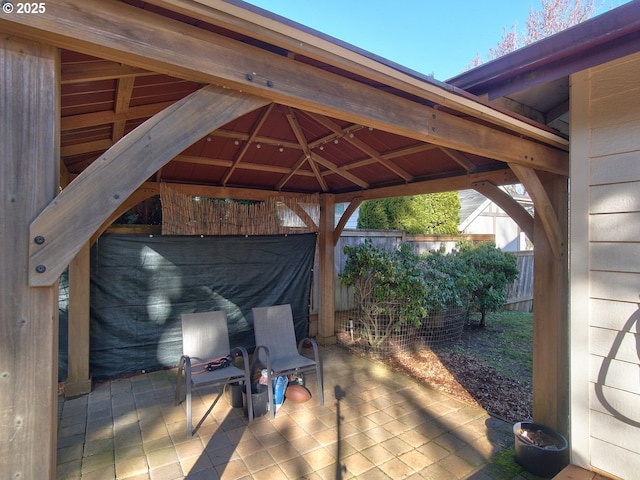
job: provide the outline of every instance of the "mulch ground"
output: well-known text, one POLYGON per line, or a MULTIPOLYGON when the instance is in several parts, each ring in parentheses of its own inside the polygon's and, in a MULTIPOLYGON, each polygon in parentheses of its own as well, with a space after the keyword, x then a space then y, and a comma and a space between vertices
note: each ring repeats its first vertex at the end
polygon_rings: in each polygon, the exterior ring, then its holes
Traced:
MULTIPOLYGON (((436 352, 427 348, 423 348, 417 351, 400 351, 375 359, 408 375, 418 381, 466 403, 484 408, 490 414, 512 423, 528 420, 532 418, 532 394, 530 385, 499 375, 494 368, 466 355, 444 350, 436 352)), ((338 334, 339 343, 357 354, 368 355, 361 345, 350 345, 349 339, 338 334)))

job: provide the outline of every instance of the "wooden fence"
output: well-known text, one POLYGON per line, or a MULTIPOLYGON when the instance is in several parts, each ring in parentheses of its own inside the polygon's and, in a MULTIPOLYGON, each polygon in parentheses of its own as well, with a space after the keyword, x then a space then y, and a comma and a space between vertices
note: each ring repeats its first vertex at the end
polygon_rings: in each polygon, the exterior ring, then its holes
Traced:
MULTIPOLYGON (((351 289, 341 284, 338 277, 346 262, 344 247, 356 245, 368 239, 376 246, 383 247, 389 249, 395 248, 402 242, 411 243, 417 253, 423 253, 430 250, 437 250, 442 249, 447 252, 452 251, 460 240, 465 239, 475 242, 494 241, 494 235, 464 235, 458 236, 436 235, 408 235, 401 231, 345 230, 342 234, 335 249, 334 269, 335 273, 335 308, 337 312, 351 310, 356 307, 351 289)), ((525 251, 521 252, 514 252, 518 260, 519 278, 508 287, 508 298, 506 306, 507 310, 526 311, 531 311, 533 296, 533 251, 525 251)), ((318 298, 318 284, 314 274, 314 286, 312 290, 312 298, 318 298)), ((312 312, 317 313, 314 302, 312 299, 312 312)), ((316 267, 314 272, 319 272, 316 267)))

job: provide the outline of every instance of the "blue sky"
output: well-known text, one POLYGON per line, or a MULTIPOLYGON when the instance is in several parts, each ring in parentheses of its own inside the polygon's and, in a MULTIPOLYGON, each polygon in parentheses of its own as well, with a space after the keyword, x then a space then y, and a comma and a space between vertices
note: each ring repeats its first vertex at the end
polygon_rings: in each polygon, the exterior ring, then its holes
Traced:
MULTIPOLYGON (((479 53, 485 61, 490 48, 500 41, 504 28, 510 29, 515 24, 518 31, 522 33, 526 31, 525 21, 531 8, 540 10, 541 0, 394 0, 247 0, 252 4, 310 27, 422 73, 443 81, 464 71, 471 60, 479 53)), ((604 12, 611 5, 619 5, 626 2, 621 0, 607 1, 607 6, 599 10, 604 12)))

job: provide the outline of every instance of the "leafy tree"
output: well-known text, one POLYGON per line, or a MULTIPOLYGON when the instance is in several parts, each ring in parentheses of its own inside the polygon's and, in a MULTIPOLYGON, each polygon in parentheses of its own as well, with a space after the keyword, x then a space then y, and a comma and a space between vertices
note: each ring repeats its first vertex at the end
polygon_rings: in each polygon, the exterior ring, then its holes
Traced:
POLYGON ((460 204, 457 192, 447 192, 439 193, 365 201, 360 208, 357 227, 363 229, 390 229, 403 230, 410 234, 458 234, 460 204))
MULTIPOLYGON (((491 47, 488 56, 489 61, 495 59, 542 39, 578 24, 594 16, 599 6, 595 0, 541 0, 541 10, 530 9, 526 22, 526 33, 518 34, 516 23, 512 25, 510 30, 504 27, 502 37, 495 47, 491 47)), ((469 69, 479 66, 483 63, 481 55, 477 53, 475 58, 471 60, 467 67, 469 69)))
POLYGON ((486 314, 493 311, 497 311, 503 307, 506 301, 506 286, 518 277, 517 259, 514 254, 503 252, 494 246, 494 242, 485 242, 475 245, 470 242, 460 242, 458 255, 462 261, 461 265, 465 272, 461 273, 467 277, 470 294, 470 306, 481 314, 480 326, 485 327, 486 314))
POLYGON ((374 246, 369 239, 355 246, 345 246, 344 251, 348 258, 339 277, 344 285, 353 287, 359 307, 362 333, 372 349, 377 350, 393 332, 397 331, 403 324, 413 324, 417 326, 427 313, 425 307, 426 287, 417 264, 419 259, 408 244, 402 244, 398 250, 390 251, 374 246))

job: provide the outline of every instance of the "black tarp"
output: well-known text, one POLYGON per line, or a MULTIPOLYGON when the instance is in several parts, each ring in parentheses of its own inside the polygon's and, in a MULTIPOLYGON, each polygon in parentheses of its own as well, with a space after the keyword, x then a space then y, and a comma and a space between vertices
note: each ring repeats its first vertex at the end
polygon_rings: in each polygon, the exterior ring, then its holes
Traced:
POLYGON ((251 313, 252 307, 291 303, 297 337, 302 338, 308 334, 308 320, 311 278, 315 252, 316 234, 282 236, 219 237, 104 235, 91 249, 90 338, 90 367, 93 378, 109 377, 177 365, 181 352, 181 313, 223 310, 227 313, 231 347, 241 345, 250 350, 255 346, 251 313))

